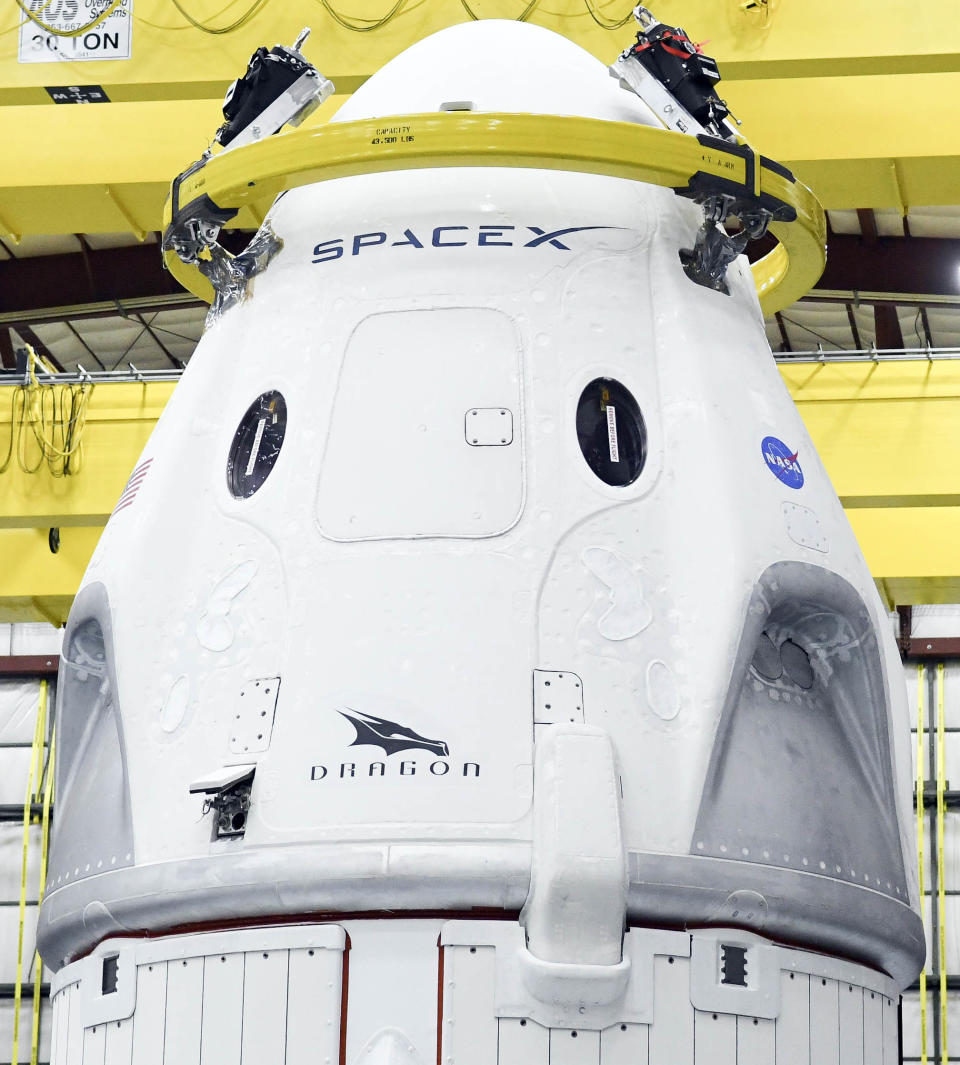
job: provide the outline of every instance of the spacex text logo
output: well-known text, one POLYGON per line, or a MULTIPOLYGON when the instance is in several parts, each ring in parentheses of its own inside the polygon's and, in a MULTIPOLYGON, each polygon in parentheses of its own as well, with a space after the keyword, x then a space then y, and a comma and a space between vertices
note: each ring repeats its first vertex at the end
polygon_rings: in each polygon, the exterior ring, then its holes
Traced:
POLYGON ((453 772, 453 776, 480 777, 480 765, 475 762, 463 762, 459 774, 448 759, 449 749, 446 741, 426 737, 408 727, 387 719, 364 713, 348 707, 336 711, 353 725, 355 737, 348 747, 377 747, 383 754, 383 760, 365 762, 341 762, 337 767, 318 764, 311 765, 310 778, 313 782, 328 779, 350 779, 387 776, 412 777, 418 776, 443 777, 453 772), (411 757, 391 761, 390 756, 415 750, 425 751, 434 757, 428 762, 411 757))
POLYGON ((518 227, 505 224, 485 224, 477 226, 457 225, 441 225, 429 230, 421 230, 420 236, 409 227, 398 233, 375 231, 337 238, 318 243, 314 249, 312 262, 316 264, 333 261, 346 256, 357 256, 366 250, 377 247, 406 248, 520 247, 525 248, 551 247, 563 251, 571 251, 570 246, 565 241, 570 235, 586 231, 617 229, 623 227, 605 226, 583 226, 567 227, 549 231, 539 226, 518 227))

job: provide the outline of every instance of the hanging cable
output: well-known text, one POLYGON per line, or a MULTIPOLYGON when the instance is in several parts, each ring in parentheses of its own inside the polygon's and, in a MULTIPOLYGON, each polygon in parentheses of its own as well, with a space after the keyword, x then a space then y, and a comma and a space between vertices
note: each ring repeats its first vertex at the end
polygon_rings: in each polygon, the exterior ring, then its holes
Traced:
MULTIPOLYGON (((924 835, 925 819, 924 795, 925 791, 924 766, 925 665, 921 662, 917 666, 918 699, 917 708, 917 751, 916 758, 917 772, 915 801, 916 805, 918 862, 918 886, 920 902, 921 919, 925 921, 925 839, 924 835)), ((927 1010, 926 963, 919 974, 920 1004, 921 1053, 921 1065, 928 1065, 927 1044, 927 1010)))
MULTIPOLYGON (((522 13, 514 20, 520 22, 525 22, 536 9, 541 0, 530 0, 522 13)), ((470 18, 476 21, 481 20, 482 16, 477 15, 469 6, 466 0, 460 0, 461 5, 470 18)))
POLYGON ((14 387, 11 398, 10 429, 6 456, 0 466, 0 475, 6 470, 15 454, 20 468, 26 474, 37 473, 45 461, 51 476, 62 477, 78 473, 82 465, 82 444, 88 406, 94 387, 86 382, 71 385, 39 384, 36 375, 36 365, 43 367, 31 346, 27 345, 29 364, 28 383, 14 387), (37 448, 38 456, 34 464, 26 457, 31 437, 37 448))
MULTIPOLYGON (((31 20, 30 18, 26 18, 18 22, 13 26, 0 31, 0 37, 4 36, 9 33, 17 31, 31 20)), ((53 0, 44 0, 44 2, 37 13, 38 15, 41 14, 49 7, 53 0)))
POLYGON ((374 20, 359 17, 352 19, 337 12, 328 0, 319 0, 320 4, 341 27, 354 32, 371 32, 382 28, 399 15, 408 0, 396 0, 392 8, 383 16, 374 20))
POLYGON ((171 0, 179 13, 189 22, 191 26, 205 33, 212 35, 223 35, 228 34, 240 28, 257 15, 271 0, 255 0, 247 10, 230 24, 219 27, 211 26, 200 21, 189 14, 178 0, 171 0))
POLYGON ((938 886, 939 964, 940 1039, 940 1065, 947 1065, 948 1060, 947 1043, 947 979, 945 923, 946 916, 944 872, 944 832, 946 807, 945 800, 946 779, 945 774, 945 723, 944 700, 944 665, 941 661, 937 666, 937 715, 936 722, 937 732, 936 765, 936 818, 938 886))
MULTIPOLYGON (((149 26, 154 29, 166 32, 183 31, 187 31, 193 28, 189 23, 186 25, 162 25, 154 22, 138 14, 135 10, 131 10, 130 14, 136 22, 149 26)), ((224 6, 210 16, 211 20, 218 18, 236 4, 238 0, 229 0, 224 6)))
POLYGON ((628 24, 633 18, 633 7, 632 4, 627 14, 619 19, 609 19, 601 14, 594 6, 592 0, 584 0, 585 6, 593 21, 606 30, 617 30, 628 24))
MULTIPOLYGON (((64 38, 78 38, 102 22, 115 10, 119 7, 121 0, 111 0, 106 8, 89 22, 76 30, 67 31, 50 25, 31 12, 23 0, 15 0, 16 4, 28 19, 52 35, 64 38)), ((49 5, 45 4, 43 10, 49 5)))

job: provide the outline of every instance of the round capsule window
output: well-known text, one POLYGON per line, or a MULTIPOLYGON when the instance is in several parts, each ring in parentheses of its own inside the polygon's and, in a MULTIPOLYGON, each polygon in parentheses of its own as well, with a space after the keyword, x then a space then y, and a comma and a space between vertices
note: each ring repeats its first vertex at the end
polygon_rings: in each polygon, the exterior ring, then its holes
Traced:
POLYGON ((234 435, 227 464, 227 484, 232 495, 237 498, 247 498, 253 495, 263 484, 276 463, 285 436, 287 413, 283 396, 277 390, 261 394, 246 411, 234 435))
POLYGON ((621 487, 633 483, 641 473, 646 459, 646 429, 639 406, 630 391, 618 381, 610 378, 597 378, 588 384, 581 395, 577 408, 576 425, 579 446, 588 465, 599 478, 609 485, 621 487))

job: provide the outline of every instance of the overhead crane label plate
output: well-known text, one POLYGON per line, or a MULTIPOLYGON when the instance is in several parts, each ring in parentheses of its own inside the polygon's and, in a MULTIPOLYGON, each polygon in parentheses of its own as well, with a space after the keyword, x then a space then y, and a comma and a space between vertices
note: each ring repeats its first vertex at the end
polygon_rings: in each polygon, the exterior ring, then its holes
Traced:
POLYGON ((102 103, 110 102, 106 92, 98 85, 85 85, 83 86, 48 86, 46 90, 55 104, 102 103))
POLYGON ((91 25, 111 5, 111 0, 24 0, 24 7, 34 18, 24 17, 19 30, 18 62, 23 63, 47 63, 130 59, 131 53, 133 0, 120 0, 116 7, 103 20, 91 25))

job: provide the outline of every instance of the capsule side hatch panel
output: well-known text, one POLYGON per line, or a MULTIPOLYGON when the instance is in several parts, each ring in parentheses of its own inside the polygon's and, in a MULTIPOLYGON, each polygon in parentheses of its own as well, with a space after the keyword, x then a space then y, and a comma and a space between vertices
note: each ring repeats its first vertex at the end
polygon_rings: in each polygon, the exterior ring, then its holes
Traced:
POLYGON ((500 311, 487 308, 461 307, 426 311, 408 310, 369 315, 355 328, 344 353, 320 475, 317 516, 322 535, 334 541, 350 541, 438 537, 479 538, 500 535, 519 521, 524 499, 521 363, 520 341, 513 321, 500 311), (470 435, 469 421, 480 421, 479 410, 496 411, 505 427, 492 446, 477 446, 470 435))

